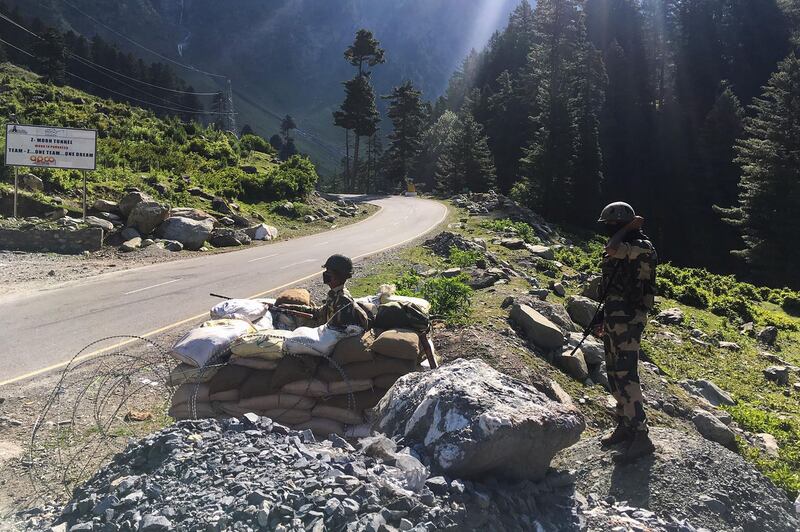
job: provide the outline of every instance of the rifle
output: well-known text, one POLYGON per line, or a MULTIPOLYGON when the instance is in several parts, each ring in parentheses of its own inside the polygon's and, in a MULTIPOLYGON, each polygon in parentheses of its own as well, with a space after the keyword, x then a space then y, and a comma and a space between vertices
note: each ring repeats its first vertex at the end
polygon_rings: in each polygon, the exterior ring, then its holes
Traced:
MULTIPOLYGON (((271 304, 267 304, 267 307, 271 310, 289 315, 311 319, 315 318, 312 314, 295 310, 285 309, 280 306, 275 305, 271 304)), ((208 294, 212 297, 228 300, 235 299, 227 296, 212 293, 208 294)))
POLYGON ((608 294, 609 289, 615 279, 622 260, 618 259, 608 283, 603 289, 603 293, 600 295, 599 302, 594 315, 591 321, 585 330, 582 338, 571 352, 569 356, 574 356, 592 332, 592 329, 595 324, 600 313, 603 312, 605 304, 605 300, 608 294))

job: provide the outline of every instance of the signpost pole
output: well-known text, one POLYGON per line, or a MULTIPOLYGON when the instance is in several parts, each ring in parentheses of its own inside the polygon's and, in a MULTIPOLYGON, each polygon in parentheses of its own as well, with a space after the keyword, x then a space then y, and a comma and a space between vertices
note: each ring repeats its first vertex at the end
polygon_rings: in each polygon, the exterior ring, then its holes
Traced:
POLYGON ((18 167, 14 166, 14 189, 13 212, 13 216, 16 220, 18 212, 18 167))
POLYGON ((83 219, 85 223, 87 215, 87 171, 83 170, 83 219))

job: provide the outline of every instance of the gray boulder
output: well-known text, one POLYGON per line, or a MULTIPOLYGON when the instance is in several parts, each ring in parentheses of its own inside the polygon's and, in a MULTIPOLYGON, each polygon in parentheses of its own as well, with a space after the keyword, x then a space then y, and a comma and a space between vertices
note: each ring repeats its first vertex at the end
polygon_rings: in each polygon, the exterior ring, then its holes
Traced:
POLYGON ((107 220, 102 219, 94 216, 87 216, 85 220, 86 224, 93 227, 98 227, 102 229, 107 232, 113 231, 114 227, 113 223, 107 220))
MULTIPOLYGON (((581 330, 572 320, 567 312, 562 305, 555 303, 550 303, 542 299, 522 296, 517 300, 519 303, 527 305, 543 315, 566 332, 575 332, 581 330)), ((536 295, 532 289, 530 295, 536 295)))
POLYGON ((560 328, 540 313, 528 306, 524 305, 514 304, 510 314, 511 319, 519 325, 524 331, 527 338, 534 344, 544 349, 550 350, 559 348, 565 344, 564 336, 560 328))
POLYGON ((581 292, 581 296, 587 297, 595 301, 599 301, 600 297, 600 293, 602 282, 602 276, 594 276, 589 279, 584 286, 581 292))
POLYGON ((784 386, 789 383, 790 369, 786 366, 770 366, 764 370, 764 375, 767 380, 774 382, 779 385, 784 386))
POLYGON ((173 240, 169 240, 159 239, 156 243, 168 251, 174 252, 178 252, 183 250, 184 246, 180 242, 173 240))
POLYGON ((146 201, 153 201, 151 197, 139 191, 132 191, 125 194, 120 200, 118 204, 118 208, 123 218, 127 219, 137 204, 146 201))
POLYGON ((582 382, 589 376, 589 372, 583 352, 579 349, 573 354, 572 352, 574 348, 569 348, 564 350, 561 354, 556 355, 554 361, 556 365, 573 378, 582 382))
POLYGON ((736 447, 735 435, 732 430, 716 417, 712 414, 704 410, 694 409, 692 420, 698 432, 706 439, 720 444, 735 451, 736 447))
POLYGON ((199 250, 210 236, 214 228, 213 221, 208 219, 200 221, 182 217, 169 217, 157 228, 157 236, 162 239, 179 241, 187 250, 199 250))
POLYGON ((271 241, 278 237, 278 228, 262 223, 248 228, 245 232, 252 240, 267 241, 271 241))
POLYGON ((129 227, 125 227, 127 228, 123 228, 120 234, 123 240, 127 241, 141 236, 139 232, 135 228, 129 227))
POLYGON ((713 406, 730 405, 734 405, 735 402, 731 395, 720 388, 714 383, 707 380, 701 379, 699 380, 683 380, 679 381, 680 386, 684 388, 687 392, 705 399, 713 406))
POLYGON ((220 197, 214 197, 211 203, 211 207, 213 210, 225 215, 229 215, 233 214, 233 211, 224 198, 220 197))
POLYGON ((777 339, 778 331, 777 327, 773 326, 768 326, 763 329, 759 331, 757 337, 759 341, 767 345, 773 345, 777 339))
POLYGON ((97 199, 94 203, 92 209, 98 212, 109 213, 117 213, 119 210, 118 204, 115 202, 103 199, 97 199))
POLYGON ((169 217, 183 217, 198 221, 210 220, 214 221, 215 219, 212 215, 200 209, 182 207, 170 209, 169 217))
POLYGON ((525 244, 525 248, 532 254, 539 257, 549 260, 555 260, 555 255, 553 249, 547 246, 527 244, 525 244))
MULTIPOLYGON (((580 350, 583 352, 586 363, 591 366, 603 363, 605 360, 605 349, 603 343, 593 339, 593 337, 588 337, 582 342, 580 350)), ((568 347, 570 350, 577 346, 583 337, 583 334, 579 333, 570 333, 567 339, 568 347)))
POLYGON ((516 238, 502 238, 499 243, 503 246, 509 249, 516 250, 522 249, 525 245, 524 239, 516 238))
POLYGON ((216 247, 231 247, 245 245, 249 245, 251 241, 250 237, 245 232, 229 228, 220 228, 214 230, 208 240, 213 245, 216 247))
POLYGON ((37 192, 42 192, 44 189, 43 181, 38 177, 32 174, 28 173, 24 173, 19 175, 19 184, 21 188, 32 191, 37 192))
POLYGON ((535 388, 496 371, 481 360, 460 359, 429 372, 408 374, 397 381, 378 405, 375 427, 378 431, 402 441, 426 457, 433 472, 461 478, 490 476, 542 480, 555 453, 578 441, 585 426, 583 416, 575 407, 553 401, 535 388))
POLYGON ((142 201, 135 205, 128 216, 127 221, 127 226, 135 228, 143 235, 150 234, 168 217, 170 210, 168 205, 162 204, 152 201, 142 201))
POLYGON ((125 241, 120 247, 120 251, 126 252, 130 252, 140 248, 143 240, 139 237, 134 237, 129 240, 125 241))
POLYGON ((660 323, 667 325, 677 325, 681 324, 684 320, 684 315, 681 309, 677 308, 671 308, 661 312, 656 316, 656 320, 660 323))
POLYGON ((596 314, 597 308, 597 302, 583 296, 569 296, 566 301, 566 305, 567 311, 572 320, 579 325, 584 328, 588 327, 596 314))

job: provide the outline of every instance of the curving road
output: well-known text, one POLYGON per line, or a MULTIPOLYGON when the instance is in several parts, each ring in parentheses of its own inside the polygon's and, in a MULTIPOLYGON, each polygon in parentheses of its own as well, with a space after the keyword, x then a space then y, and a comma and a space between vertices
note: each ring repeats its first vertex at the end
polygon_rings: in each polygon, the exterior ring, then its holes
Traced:
MULTIPOLYGON (((22 296, 12 296, 0 299, 0 386, 61 367, 81 349, 94 340, 116 335, 135 335, 149 337, 200 319, 214 302, 208 297, 211 291, 235 297, 261 296, 319 275, 325 258, 334 253, 343 253, 357 259, 403 244, 432 230, 447 218, 447 208, 440 203, 417 198, 387 197, 369 201, 381 207, 380 211, 364 221, 324 233, 239 251, 158 264, 94 277, 55 289, 22 296)), ((108 342, 85 356, 119 347, 124 344, 108 342)))

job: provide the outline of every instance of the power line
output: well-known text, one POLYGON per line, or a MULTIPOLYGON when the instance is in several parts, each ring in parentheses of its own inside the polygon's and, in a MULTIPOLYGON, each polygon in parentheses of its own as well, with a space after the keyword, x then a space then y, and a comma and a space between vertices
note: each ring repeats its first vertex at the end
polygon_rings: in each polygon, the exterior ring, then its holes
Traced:
POLYGON ((189 70, 197 72, 206 75, 219 78, 227 78, 227 76, 208 72, 172 59, 164 55, 141 44, 111 27, 96 19, 90 15, 84 12, 77 7, 66 0, 62 0, 62 2, 90 20, 135 45, 165 60, 189 70))
POLYGON ((15 49, 16 50, 30 57, 34 57, 35 58, 34 54, 31 53, 8 42, 0 38, 0 42, 15 49))
POLYGON ((41 36, 19 24, 4 14, 0 13, 0 18, 1 18, 9 22, 18 28, 21 29, 31 35, 40 40, 45 40, 41 36))

